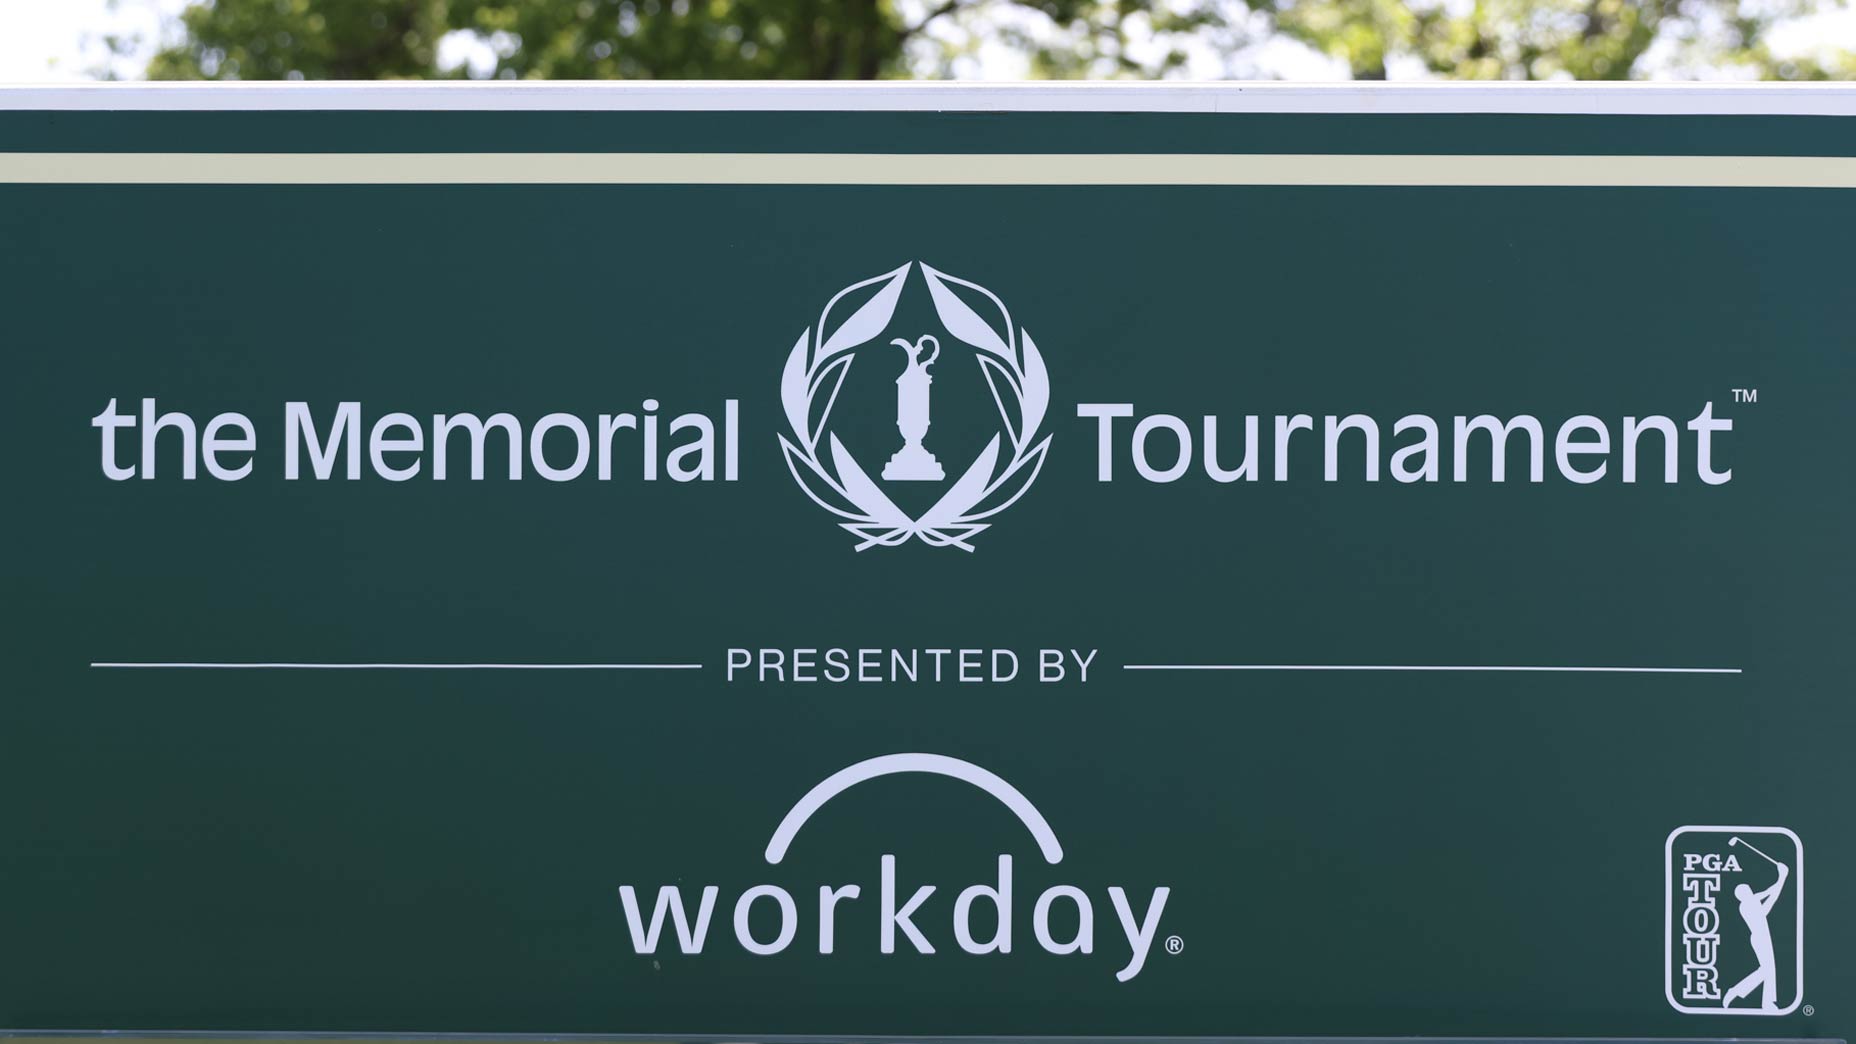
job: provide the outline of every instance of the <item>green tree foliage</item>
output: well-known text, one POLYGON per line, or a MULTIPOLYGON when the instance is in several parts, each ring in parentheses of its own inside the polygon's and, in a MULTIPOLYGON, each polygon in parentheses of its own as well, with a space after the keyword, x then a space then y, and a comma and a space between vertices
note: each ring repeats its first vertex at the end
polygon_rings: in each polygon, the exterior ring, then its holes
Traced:
POLYGON ((1341 62, 1359 79, 1422 75, 1490 79, 1626 79, 1653 74, 1799 79, 1856 76, 1850 56, 1779 60, 1765 42, 1773 25, 1839 0, 1250 0, 1082 0, 199 0, 181 16, 182 39, 158 53, 148 71, 153 78, 280 79, 363 79, 462 76, 464 69, 441 67, 438 44, 449 34, 465 33, 496 56, 491 74, 512 79, 696 78, 857 79, 957 73, 982 44, 1014 50, 1041 76, 1163 76, 1210 56, 1227 75, 1256 75, 1257 44, 1284 36, 1341 62))
POLYGON ((1653 58, 1665 73, 1702 77, 1738 76, 1771 79, 1819 79, 1850 71, 1839 58, 1824 63, 1811 59, 1776 60, 1764 42, 1775 23, 1815 12, 1816 0, 1478 0, 1406 4, 1391 0, 1296 0, 1277 9, 1273 22, 1279 31, 1346 61, 1356 79, 1383 79, 1399 69, 1462 79, 1631 79, 1646 76, 1653 58))
POLYGON ((221 0, 190 5, 180 16, 185 42, 157 53, 147 72, 153 79, 359 79, 412 78, 437 75, 437 42, 450 27, 444 0, 221 0))

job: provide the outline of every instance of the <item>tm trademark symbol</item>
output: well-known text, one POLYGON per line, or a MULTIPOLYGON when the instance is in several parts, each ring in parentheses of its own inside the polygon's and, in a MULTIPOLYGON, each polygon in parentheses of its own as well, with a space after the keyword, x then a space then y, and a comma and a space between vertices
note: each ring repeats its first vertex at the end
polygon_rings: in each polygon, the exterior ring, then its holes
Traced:
POLYGON ((1183 939, 1177 935, 1170 935, 1165 941, 1166 952, 1172 955, 1176 955, 1182 952, 1184 947, 1183 939))
POLYGON ((1753 388, 1733 388, 1732 393, 1734 403, 1753 404, 1758 403, 1758 390, 1753 388))
POLYGON ((1814 1005, 1806 1004, 1802 1008, 1803 1014, 1808 1017, 1816 1015, 1814 1005))

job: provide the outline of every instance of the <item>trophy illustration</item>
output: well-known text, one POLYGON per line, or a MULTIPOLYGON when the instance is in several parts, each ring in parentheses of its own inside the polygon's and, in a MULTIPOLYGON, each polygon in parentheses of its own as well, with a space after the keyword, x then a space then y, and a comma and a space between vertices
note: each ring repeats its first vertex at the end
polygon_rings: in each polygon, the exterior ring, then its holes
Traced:
POLYGON ((937 481, 945 478, 941 463, 921 444, 930 426, 930 386, 934 378, 926 370, 939 356, 939 341, 931 335, 922 335, 912 346, 906 339, 898 338, 891 341, 909 354, 909 365, 897 379, 897 426, 906 442, 888 461, 881 474, 885 481, 937 481))

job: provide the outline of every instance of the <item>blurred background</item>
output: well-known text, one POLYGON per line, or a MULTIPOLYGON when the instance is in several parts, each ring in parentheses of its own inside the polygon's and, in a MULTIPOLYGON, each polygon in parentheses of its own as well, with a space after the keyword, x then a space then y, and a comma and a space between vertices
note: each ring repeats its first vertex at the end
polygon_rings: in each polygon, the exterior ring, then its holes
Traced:
POLYGON ((1804 80, 1856 78, 1856 4, 1849 0, 0 0, 0 82, 130 79, 622 78, 713 79, 959 78, 1398 79, 1613 79, 1804 80))

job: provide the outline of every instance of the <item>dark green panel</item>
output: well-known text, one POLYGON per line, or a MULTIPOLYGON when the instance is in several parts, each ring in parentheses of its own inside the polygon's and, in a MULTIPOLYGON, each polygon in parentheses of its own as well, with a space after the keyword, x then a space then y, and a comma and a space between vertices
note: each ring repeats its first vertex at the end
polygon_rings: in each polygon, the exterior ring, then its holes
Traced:
MULTIPOLYGON (((1167 187, 78 186, 0 184, 8 501, 5 697, 0 702, 0 1025, 37 1030, 874 1035, 1845 1037, 1856 1005, 1848 782, 1851 477, 1853 191, 1792 189, 1167 187), (783 455, 782 367, 835 293, 914 261, 996 293, 1049 370, 1041 473, 965 550, 915 539, 865 550, 796 484, 783 455), (340 403, 359 402, 362 437, 380 416, 508 412, 528 431, 545 415, 639 414, 650 397, 664 432, 679 414, 737 415, 738 477, 705 481, 644 480, 638 432, 619 435, 610 479, 509 478, 500 434, 477 482, 456 434, 447 479, 383 480, 362 448, 359 479, 285 478, 286 403, 305 402, 325 430, 340 403), (1716 976, 1729 987, 1762 964, 1733 886, 1767 889, 1776 873, 1749 844, 1788 866, 1769 913, 1774 1016, 1680 1012, 1684 856, 1718 865, 1716 976), (149 399, 196 422, 238 411, 256 428, 249 478, 184 480, 178 435, 157 441, 157 478, 106 479, 93 416, 149 399), (1012 681, 804 682, 729 675, 732 650, 1011 650, 1012 681), (839 769, 907 751, 941 755, 996 774, 1043 817, 1063 851, 1054 865, 996 791, 920 771, 867 779, 821 805, 776 865, 764 851, 789 809, 839 769), (650 909, 660 886, 719 889, 701 953, 683 954, 667 919, 654 953, 637 954, 620 889, 650 909), (953 929, 956 896, 997 881, 999 855, 1012 857, 1011 953, 966 954, 953 929), (1544 429, 1542 482, 1513 445, 1498 484, 1482 439, 1456 482, 1453 420, 1533 415, 1544 429), (754 955, 736 938, 735 900, 759 884, 791 894, 795 935, 778 954, 754 955), (1184 418, 1198 452, 1177 482, 1137 474, 1133 423, 1158 413, 1184 418), (96 663, 699 664, 694 670, 93 668, 96 663), (1033 907, 1055 885, 1079 888, 1093 914, 1093 953, 1046 953, 1033 907), (934 885, 913 921, 935 952, 881 952, 881 857, 892 855, 901 899, 934 885), (1553 449, 1562 422, 1597 416, 1613 442, 1602 480, 1569 482, 1553 449), (1396 480, 1394 422, 1418 414, 1443 426, 1438 482, 1396 480), (1127 665, 1657 667, 1682 671, 1143 671, 1127 665), (1679 431, 1677 481, 1664 482, 1660 435, 1644 435, 1636 483, 1622 482, 1624 418, 1658 415, 1679 431), (1213 482, 1199 463, 1209 414, 1230 468, 1257 414, 1259 481, 1213 482), (1322 420, 1355 413, 1382 427, 1375 482, 1353 431, 1324 479, 1322 420), (1141 916, 1168 889, 1138 975, 1111 887, 1141 916), (1094 651, 1086 680, 1038 681, 1040 649, 1094 651), (833 953, 820 954, 819 887, 859 886, 835 911, 833 953), (1713 467, 1732 479, 1703 482, 1691 420, 1711 403, 1713 467), (1120 403, 1105 483, 1089 404, 1120 403), (1275 417, 1310 414, 1277 482, 1275 417)), ((1851 155, 1850 121, 1819 118, 1271 117, 865 114, 5 114, 4 150, 17 151, 1163 151, 1851 155)), ((996 406, 981 357, 914 267, 850 366, 828 425, 897 508, 918 517, 1023 407, 1006 385, 996 406), (887 483, 906 340, 938 337, 929 435, 947 480, 887 483)), ((750 937, 779 935, 777 897, 753 905, 750 937)), ((1078 934, 1075 901, 1055 899, 1049 936, 1078 934)), ((1171 464, 1177 442, 1163 429, 1145 443, 1150 465, 1171 464)), ((119 434, 120 464, 140 465, 139 427, 119 434)), ((1021 337, 1009 346, 1021 389, 1035 383, 1021 337)), ((994 935, 990 900, 978 901, 972 933, 994 935)), ((558 467, 573 451, 560 430, 543 447, 558 467)), ((948 290, 998 327, 977 291, 948 290)), ((826 317, 835 329, 874 286, 826 317)))
POLYGON ((1828 116, 1357 113, 839 112, 313 111, 197 112, 0 111, 0 152, 320 152, 860 152, 915 153, 959 152, 1261 154, 1267 153, 1569 155, 1856 156, 1856 128, 1848 118, 1828 116))

